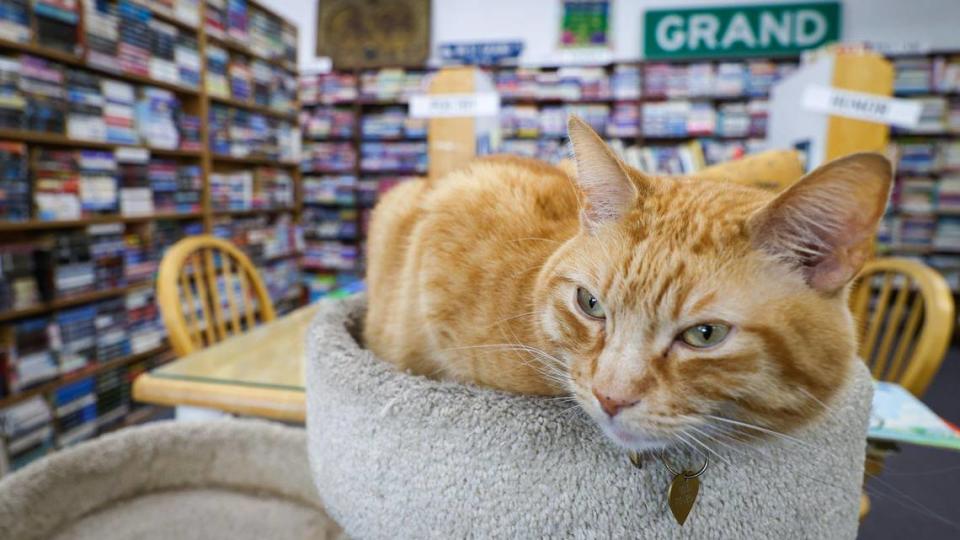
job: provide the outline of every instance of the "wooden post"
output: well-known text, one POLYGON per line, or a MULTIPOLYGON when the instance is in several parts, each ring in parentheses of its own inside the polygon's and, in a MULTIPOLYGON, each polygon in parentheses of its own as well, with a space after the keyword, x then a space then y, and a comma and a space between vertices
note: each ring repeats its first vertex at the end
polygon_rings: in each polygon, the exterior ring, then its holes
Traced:
MULTIPOLYGON (((478 148, 493 148, 497 146, 499 124, 496 116, 480 118, 473 116, 441 117, 430 118, 428 122, 428 174, 430 179, 438 178, 463 165, 478 154, 478 148)), ((433 97, 448 94, 472 94, 482 92, 494 92, 494 86, 488 75, 474 67, 444 67, 434 75, 431 81, 428 93, 433 97)))

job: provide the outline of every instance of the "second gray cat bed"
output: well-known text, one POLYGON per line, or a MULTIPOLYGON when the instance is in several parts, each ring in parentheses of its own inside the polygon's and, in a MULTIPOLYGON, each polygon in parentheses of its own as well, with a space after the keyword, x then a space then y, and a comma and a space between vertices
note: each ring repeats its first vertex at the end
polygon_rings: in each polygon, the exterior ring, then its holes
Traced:
MULTIPOLYGON (((328 512, 352 538, 503 538, 532 537, 623 538, 855 538, 857 528, 866 434, 872 388, 868 371, 861 367, 825 422, 796 435, 807 444, 771 441, 758 447, 762 452, 717 448, 728 464, 713 458, 703 478, 698 501, 683 528, 676 524, 667 507, 666 492, 672 476, 653 458, 640 471, 584 417, 564 403, 437 381, 398 372, 357 344, 366 302, 362 295, 321 305, 307 343, 308 449, 315 484, 328 512)), ((674 459, 692 464, 703 460, 693 453, 674 459)))

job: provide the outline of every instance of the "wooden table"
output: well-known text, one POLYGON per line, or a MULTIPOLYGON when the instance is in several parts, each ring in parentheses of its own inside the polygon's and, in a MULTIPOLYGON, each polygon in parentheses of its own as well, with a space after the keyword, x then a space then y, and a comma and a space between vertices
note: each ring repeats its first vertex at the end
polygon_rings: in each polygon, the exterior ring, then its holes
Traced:
POLYGON ((304 374, 304 345, 307 329, 317 309, 316 304, 302 308, 244 334, 191 354, 139 376, 133 384, 133 396, 135 400, 166 406, 193 406, 250 416, 255 416, 291 422, 304 422, 306 412, 304 374))

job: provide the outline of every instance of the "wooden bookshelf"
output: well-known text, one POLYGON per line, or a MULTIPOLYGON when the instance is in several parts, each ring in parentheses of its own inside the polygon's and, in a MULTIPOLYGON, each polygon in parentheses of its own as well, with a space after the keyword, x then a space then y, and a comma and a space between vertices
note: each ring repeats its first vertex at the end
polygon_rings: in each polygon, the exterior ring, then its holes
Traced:
POLYGON ((153 86, 171 91, 181 95, 190 96, 195 96, 199 94, 199 89, 165 81, 109 69, 86 61, 83 57, 34 44, 28 44, 0 39, 0 51, 7 52, 13 51, 28 54, 75 67, 79 67, 96 73, 100 75, 135 84, 153 86))
POLYGON ((80 228, 95 225, 113 223, 138 223, 169 220, 189 220, 202 219, 204 214, 199 212, 181 213, 158 213, 147 215, 137 216, 107 215, 67 221, 43 221, 37 220, 18 222, 0 222, 0 232, 53 230, 60 229, 80 228))
POLYGON ((297 167, 300 163, 292 161, 285 161, 262 157, 251 156, 247 157, 227 155, 226 154, 210 153, 212 161, 222 163, 226 163, 255 166, 280 167, 297 167))
POLYGON ((209 98, 212 102, 232 107, 246 110, 273 117, 291 122, 296 122, 297 116, 296 112, 287 112, 245 101, 224 97, 214 95, 210 95, 209 98))
POLYGON ((126 366, 159 355, 171 352, 168 346, 165 344, 159 347, 142 352, 103 362, 95 363, 65 374, 49 381, 0 399, 0 408, 10 406, 38 395, 47 394, 67 384, 120 367, 126 366))
POLYGON ((153 279, 136 282, 122 287, 93 291, 71 295, 19 309, 0 311, 0 323, 5 323, 16 320, 45 314, 106 299, 118 297, 136 289, 153 285, 153 279))
POLYGON ((202 150, 190 150, 159 148, 146 145, 114 143, 73 138, 63 134, 57 133, 4 129, 0 128, 0 140, 12 140, 24 142, 40 146, 48 146, 93 149, 113 150, 119 148, 144 148, 150 151, 151 155, 166 157, 200 158, 202 150))
MULTIPOLYGON (((250 101, 212 96, 207 93, 207 46, 222 44, 231 53, 241 54, 248 59, 261 59, 297 79, 297 67, 289 60, 266 58, 244 44, 209 37, 205 21, 206 1, 200 0, 197 24, 192 24, 180 19, 172 11, 163 11, 159 3, 146 2, 137 4, 151 10, 151 16, 196 39, 200 81, 197 87, 121 71, 119 61, 115 67, 91 63, 87 57, 84 3, 93 0, 80 0, 76 54, 40 45, 36 35, 37 24, 33 20, 31 42, 22 43, 0 38, 0 54, 10 56, 29 55, 68 67, 87 71, 101 77, 141 87, 154 87, 172 92, 178 99, 184 113, 200 118, 200 150, 158 148, 142 144, 118 144, 102 141, 71 138, 65 134, 15 129, 0 129, 0 140, 26 144, 27 156, 32 156, 35 148, 114 150, 124 148, 142 148, 150 152, 151 157, 168 158, 180 164, 199 166, 202 177, 200 211, 185 213, 158 212, 147 215, 96 215, 63 221, 43 221, 34 217, 24 221, 0 221, 0 242, 26 242, 96 225, 117 223, 136 227, 125 227, 126 233, 142 232, 142 227, 172 220, 201 222, 205 232, 212 232, 217 217, 272 216, 287 212, 298 218, 301 188, 298 161, 250 157, 244 158, 216 155, 209 150, 212 131, 210 114, 212 105, 245 111, 288 123, 293 130, 297 129, 298 95, 291 96, 293 103, 288 111, 258 105, 250 101), (259 167, 282 168, 293 177, 294 206, 282 209, 251 209, 234 212, 220 212, 213 209, 211 193, 211 174, 252 170, 259 167)), ((51 402, 53 392, 65 385, 121 367, 134 365, 146 360, 170 358, 170 349, 165 345, 153 349, 102 362, 92 361, 89 365, 28 389, 0 398, 0 409, 37 396, 44 396, 51 402)), ((120 298, 137 289, 155 285, 152 277, 120 287, 81 293, 22 308, 0 311, 0 327, 8 327, 27 318, 50 315, 66 310, 109 299, 120 298)), ((297 27, 260 3, 248 0, 248 5, 281 20, 284 28, 295 32, 297 27)), ((296 260, 300 253, 285 253, 275 257, 262 259, 264 265, 296 260)), ((129 413, 125 418, 133 422, 143 410, 129 413)), ((33 182, 34 161, 26 158, 33 182)), ((4 442, 0 436, 0 453, 4 442)))

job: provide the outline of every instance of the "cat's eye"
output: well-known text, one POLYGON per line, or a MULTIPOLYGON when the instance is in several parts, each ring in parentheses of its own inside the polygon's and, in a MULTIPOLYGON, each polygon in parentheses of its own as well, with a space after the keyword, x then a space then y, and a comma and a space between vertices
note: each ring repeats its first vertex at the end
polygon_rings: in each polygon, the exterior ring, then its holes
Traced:
POLYGON ((601 319, 605 318, 605 313, 603 307, 597 298, 592 293, 581 287, 577 289, 577 303, 583 313, 592 318, 601 319))
POLYGON ((712 347, 722 342, 727 336, 730 330, 729 326, 719 323, 703 323, 688 328, 680 334, 680 339, 689 346, 702 349, 712 347))

